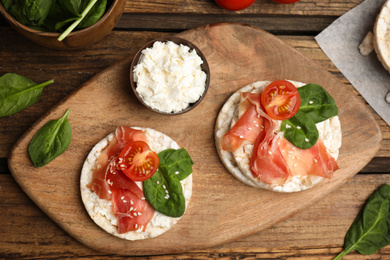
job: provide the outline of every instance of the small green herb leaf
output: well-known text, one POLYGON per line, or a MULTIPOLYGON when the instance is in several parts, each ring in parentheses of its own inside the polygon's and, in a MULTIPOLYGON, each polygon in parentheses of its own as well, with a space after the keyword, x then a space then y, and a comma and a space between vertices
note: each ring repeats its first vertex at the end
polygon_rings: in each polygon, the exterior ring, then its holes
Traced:
POLYGON ((375 191, 370 197, 364 207, 359 213, 349 229, 345 237, 344 250, 335 259, 340 259, 353 250, 357 250, 360 254, 368 255, 373 254, 383 247, 390 243, 390 185, 384 184, 375 191))
POLYGON ((51 80, 47 81, 41 84, 37 84, 28 78, 14 73, 8 73, 0 77, 0 117, 2 117, 14 114, 32 105, 38 100, 42 93, 42 89, 46 86, 53 83, 55 81, 51 80))
POLYGON ((69 122, 68 117, 70 110, 68 109, 64 115, 60 119, 56 120, 52 120, 46 123, 35 135, 29 145, 28 150, 29 155, 35 167, 40 167, 45 165, 63 153, 69 146, 71 142, 72 130, 69 122))
POLYGON ((161 166, 151 178, 143 182, 143 188, 146 200, 150 203, 155 210, 165 215, 172 217, 179 217, 183 215, 185 211, 185 199, 183 193, 181 184, 178 178, 173 174, 169 174, 169 171, 166 166, 161 166))
POLYGON ((158 154, 160 162, 160 165, 165 165, 170 173, 173 174, 177 175, 178 179, 182 180, 189 176, 192 172, 192 166, 194 163, 190 157, 190 156, 187 151, 183 148, 182 148, 178 150, 172 149, 167 149, 163 151, 158 154))

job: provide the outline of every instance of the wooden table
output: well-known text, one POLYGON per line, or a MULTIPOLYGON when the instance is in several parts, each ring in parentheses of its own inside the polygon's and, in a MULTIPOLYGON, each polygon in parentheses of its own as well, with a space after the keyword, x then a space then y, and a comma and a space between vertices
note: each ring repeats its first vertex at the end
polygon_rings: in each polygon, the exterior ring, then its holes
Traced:
MULTIPOLYGON (((351 85, 318 46, 314 37, 341 15, 362 2, 362 0, 346 1, 304 0, 292 5, 283 5, 274 3, 269 0, 258 0, 249 8, 242 11, 232 12, 220 8, 211 0, 166 0, 146 1, 136 0, 127 2, 124 14, 112 33, 100 42, 87 49, 74 51, 56 51, 44 48, 28 41, 6 24, 4 20, 0 20, 0 75, 13 72, 29 77, 36 82, 54 78, 56 83, 46 88, 38 102, 20 113, 0 119, 0 224, 0 258, 84 258, 129 258, 118 255, 109 255, 91 249, 79 243, 62 230, 31 201, 13 179, 7 165, 7 157, 13 145, 32 124, 65 97, 99 72, 118 61, 135 53, 148 40, 164 35, 173 34, 203 25, 224 22, 237 22, 250 24, 274 34, 316 62, 335 76, 346 85, 351 85)), ((383 134, 382 146, 371 162, 336 192, 331 193, 314 205, 264 231, 216 247, 193 251, 176 255, 146 256, 144 258, 254 258, 277 259, 332 259, 342 250, 345 233, 365 201, 376 188, 390 179, 390 127, 373 111, 374 115, 379 123, 383 134)), ((344 259, 390 259, 390 245, 371 256, 364 256, 353 252, 344 259)), ((362 99, 357 91, 355 95, 362 99)))

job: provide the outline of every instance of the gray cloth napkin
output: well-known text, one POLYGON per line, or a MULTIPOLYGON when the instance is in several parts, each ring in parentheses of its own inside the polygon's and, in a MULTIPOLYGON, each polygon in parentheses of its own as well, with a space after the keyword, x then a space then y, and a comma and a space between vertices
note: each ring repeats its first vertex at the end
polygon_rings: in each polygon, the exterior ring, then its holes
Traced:
POLYGON ((318 35, 315 38, 317 42, 325 53, 355 88, 365 99, 372 108, 390 125, 390 105, 386 102, 385 98, 390 89, 390 73, 384 69, 377 57, 375 50, 368 56, 360 55, 359 46, 362 41, 369 31, 373 31, 373 27, 377 16, 385 0, 366 0, 340 17, 318 35))

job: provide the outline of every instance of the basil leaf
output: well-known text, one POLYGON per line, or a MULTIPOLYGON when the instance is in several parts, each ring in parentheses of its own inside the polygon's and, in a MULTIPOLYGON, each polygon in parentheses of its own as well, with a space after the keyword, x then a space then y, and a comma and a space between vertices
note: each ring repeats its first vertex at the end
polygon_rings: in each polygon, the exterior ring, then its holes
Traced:
POLYGON ((14 73, 8 73, 0 77, 0 117, 8 116, 16 113, 32 105, 38 100, 42 93, 42 89, 46 86, 53 83, 55 81, 50 80, 38 85, 28 78, 14 73))
POLYGON ((295 116, 287 120, 283 120, 281 127, 281 131, 284 131, 284 137, 289 141, 299 148, 304 149, 308 149, 312 147, 317 141, 319 137, 318 129, 313 121, 310 116, 301 111, 298 111, 295 116))
POLYGON ((182 148, 178 150, 172 149, 167 149, 163 151, 158 154, 160 160, 159 164, 162 165, 166 166, 168 171, 172 174, 176 174, 179 180, 182 180, 189 176, 192 172, 192 166, 194 163, 190 157, 187 151, 183 148, 182 148))
POLYGON ((154 175, 149 179, 143 182, 143 187, 145 198, 152 206, 155 210, 165 215, 172 217, 179 217, 183 215, 185 211, 185 199, 183 193, 181 184, 179 179, 174 174, 170 174, 166 166, 160 166, 154 175))
POLYGON ((371 195, 364 207, 359 213, 348 231, 345 238, 344 249, 335 259, 340 259, 353 250, 357 250, 360 254, 368 255, 373 254, 383 247, 390 243, 390 186, 386 184, 383 184, 371 195))
POLYGON ((28 150, 29 155, 35 167, 40 167, 45 165, 63 153, 69 146, 71 142, 72 130, 69 122, 68 117, 70 110, 68 109, 64 115, 60 119, 56 120, 52 120, 46 123, 35 135, 29 145, 28 150))
POLYGON ((309 115, 315 123, 321 122, 338 114, 338 109, 336 104, 334 100, 326 90, 322 87, 320 85, 311 83, 301 87, 297 89, 300 95, 301 99, 301 105, 299 110, 309 115))

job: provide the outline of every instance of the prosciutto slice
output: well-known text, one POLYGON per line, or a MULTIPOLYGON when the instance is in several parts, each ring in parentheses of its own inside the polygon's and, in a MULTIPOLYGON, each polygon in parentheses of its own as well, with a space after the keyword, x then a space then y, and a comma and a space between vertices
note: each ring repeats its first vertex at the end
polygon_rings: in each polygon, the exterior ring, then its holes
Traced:
POLYGON ((260 103, 261 94, 249 93, 241 93, 241 99, 238 114, 239 112, 239 119, 235 124, 224 136, 222 142, 222 149, 231 152, 235 151, 242 145, 244 141, 248 141, 254 143, 257 137, 263 129, 263 117, 258 116, 258 112, 260 103))
POLYGON ((153 217, 154 211, 153 207, 145 200, 143 192, 134 181, 130 179, 117 167, 118 161, 118 157, 122 149, 129 143, 133 141, 146 141, 146 137, 142 131, 122 126, 119 126, 115 133, 115 137, 101 153, 98 159, 98 163, 93 173, 92 182, 87 186, 98 195, 100 199, 104 199, 111 200, 113 204, 113 209, 118 221, 118 233, 124 233, 139 229, 145 230, 147 225, 153 217))
POLYGON ((327 178, 332 178, 333 172, 339 169, 335 159, 326 151, 326 148, 322 141, 319 139, 315 145, 309 149, 300 149, 296 147, 284 138, 280 138, 279 142, 279 146, 283 156, 291 170, 292 175, 307 175, 307 174, 319 176, 327 178))
POLYGON ((279 145, 278 141, 274 134, 277 129, 276 125, 274 124, 272 120, 267 119, 264 126, 264 130, 258 137, 254 145, 250 162, 250 168, 253 176, 260 179, 263 182, 272 185, 283 185, 291 174, 289 166, 286 161, 282 155, 279 145))

